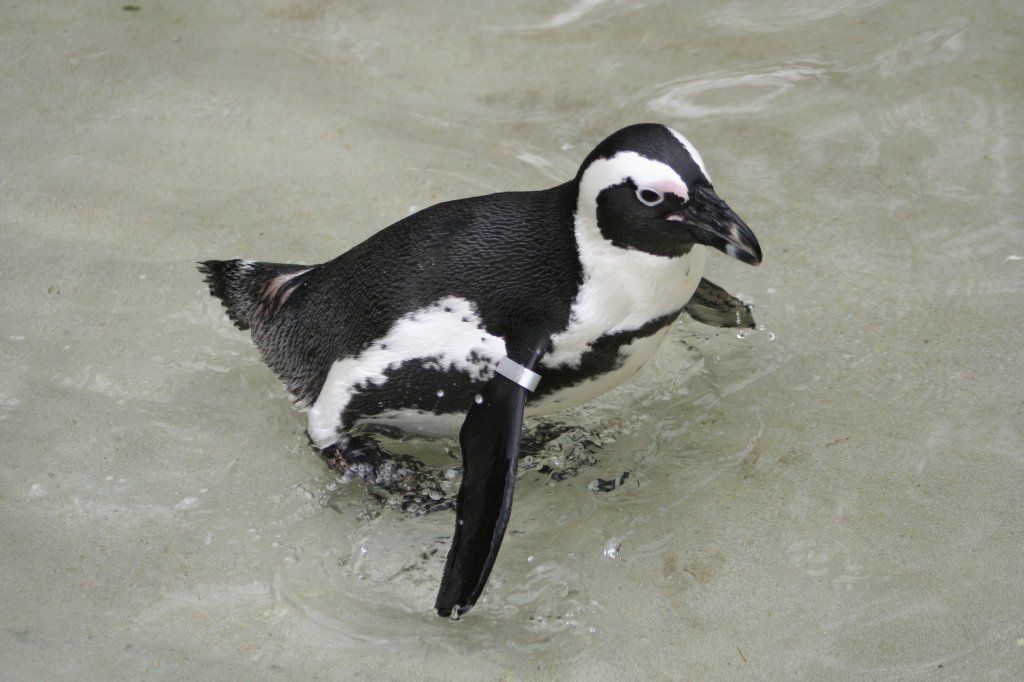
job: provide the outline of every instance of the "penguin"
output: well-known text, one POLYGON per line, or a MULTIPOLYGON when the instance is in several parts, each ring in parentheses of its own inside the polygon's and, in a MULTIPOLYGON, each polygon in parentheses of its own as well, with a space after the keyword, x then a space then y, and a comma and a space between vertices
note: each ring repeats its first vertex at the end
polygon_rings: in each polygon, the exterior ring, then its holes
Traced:
POLYGON ((666 125, 646 123, 628 126, 608 136, 585 157, 574 179, 549 189, 498 193, 443 202, 405 217, 328 262, 313 266, 238 260, 207 260, 198 265, 212 294, 222 302, 232 323, 250 334, 263 359, 307 412, 311 446, 335 469, 368 473, 367 480, 382 482, 378 475, 387 456, 373 437, 375 431, 425 437, 459 437, 464 474, 456 498, 456 524, 434 608, 439 616, 458 619, 475 605, 491 572, 510 516, 524 416, 545 415, 586 402, 627 380, 653 355, 672 324, 684 312, 714 326, 753 326, 749 308, 703 277, 708 246, 754 266, 763 260, 755 234, 717 194, 701 155, 687 138, 666 125))

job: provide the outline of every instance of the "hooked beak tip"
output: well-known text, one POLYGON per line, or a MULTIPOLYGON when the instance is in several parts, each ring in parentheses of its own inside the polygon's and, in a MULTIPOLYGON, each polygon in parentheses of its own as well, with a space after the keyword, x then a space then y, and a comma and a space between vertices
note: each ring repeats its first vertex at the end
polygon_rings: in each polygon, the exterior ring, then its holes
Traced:
POLYGON ((756 237, 752 231, 710 187, 699 187, 692 193, 691 202, 695 201, 698 207, 693 217, 702 230, 704 239, 699 240, 749 265, 759 265, 762 260, 762 252, 756 237))
POLYGON ((762 254, 760 246, 755 236, 748 226, 733 213, 726 228, 719 233, 723 242, 719 247, 728 255, 750 265, 760 265, 762 258, 762 254))
POLYGON ((745 263, 756 266, 760 264, 762 260, 762 255, 759 248, 752 250, 748 249, 745 245, 741 247, 734 243, 726 243, 724 249, 726 254, 735 258, 745 263))

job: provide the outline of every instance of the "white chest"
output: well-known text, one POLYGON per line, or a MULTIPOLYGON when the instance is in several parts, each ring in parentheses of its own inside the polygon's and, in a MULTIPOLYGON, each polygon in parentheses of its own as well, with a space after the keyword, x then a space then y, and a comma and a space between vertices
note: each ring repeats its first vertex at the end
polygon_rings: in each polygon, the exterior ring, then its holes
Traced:
POLYGON ((650 336, 639 338, 619 349, 620 363, 614 370, 596 376, 554 393, 528 405, 526 411, 527 416, 546 415, 583 404, 615 388, 629 379, 652 357, 667 334, 669 327, 665 327, 650 336))
MULTIPOLYGON (((601 337, 637 330, 652 321, 678 311, 688 302, 698 285, 704 270, 706 251, 704 246, 696 245, 684 257, 670 258, 617 247, 601 236, 593 219, 581 214, 577 218, 576 233, 584 279, 571 308, 570 319, 566 329, 552 337, 552 350, 542 358, 540 372, 543 378, 544 368, 579 368, 583 357, 601 337)), ((580 382, 530 406, 528 414, 544 414, 580 404, 614 388, 628 379, 654 354, 667 332, 667 327, 651 335, 638 338, 620 348, 618 361, 613 369, 580 382)))
MULTIPOLYGON (((703 274, 705 258, 705 247, 697 245, 684 257, 671 259, 613 247, 604 240, 588 253, 583 248, 584 281, 571 308, 570 320, 566 329, 552 337, 552 351, 541 360, 541 367, 578 366, 583 355, 601 336, 638 329, 648 322, 679 310, 689 301, 703 274)), ((641 343, 632 355, 644 355, 641 362, 649 358, 657 347, 650 348, 641 343)))

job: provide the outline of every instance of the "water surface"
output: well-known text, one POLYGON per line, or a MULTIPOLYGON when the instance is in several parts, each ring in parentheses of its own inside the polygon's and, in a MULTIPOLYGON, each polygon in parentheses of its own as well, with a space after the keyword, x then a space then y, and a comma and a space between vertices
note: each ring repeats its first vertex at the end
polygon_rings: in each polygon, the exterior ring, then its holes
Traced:
MULTIPOLYGON (((1024 504, 1024 354, 1016 337, 1024 291, 1022 10, 1016 2, 556 2, 447 4, 264 0, 227 5, 206 3, 7 3, 0 13, 0 159, 0 430, 3 434, 0 677, 11 679, 1016 679, 1024 673, 1024 504), (232 328, 192 267, 197 259, 239 256, 300 263, 326 260, 409 212, 447 198, 562 183, 596 142, 623 125, 649 119, 677 127, 699 147, 721 194, 756 231, 766 255, 757 269, 712 253, 707 277, 752 301, 763 328, 742 336, 682 322, 647 369, 622 388, 559 419, 576 427, 551 441, 518 482, 510 530, 483 600, 461 623, 445 623, 430 613, 453 523, 450 512, 415 517, 381 503, 360 484, 340 484, 305 447, 304 420, 243 335, 232 328), (587 485, 626 474, 621 488, 596 494, 587 485)), ((439 443, 407 446, 441 468, 455 463, 439 443)))

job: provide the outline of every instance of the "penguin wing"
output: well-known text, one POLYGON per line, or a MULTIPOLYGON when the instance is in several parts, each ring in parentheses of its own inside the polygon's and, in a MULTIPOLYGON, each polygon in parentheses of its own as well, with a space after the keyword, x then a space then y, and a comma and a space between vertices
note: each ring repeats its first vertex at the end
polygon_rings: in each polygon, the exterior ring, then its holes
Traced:
MULTIPOLYGON (((463 477, 456 504, 457 522, 435 606, 438 616, 460 616, 472 608, 485 586, 500 547, 509 519, 518 464, 520 441, 527 389, 502 375, 495 375, 485 386, 478 401, 469 410, 460 434, 463 463, 463 477)), ((528 350, 509 356, 531 372, 549 345, 549 336, 525 346, 528 350)))
POLYGON ((684 309, 694 319, 704 324, 716 327, 736 327, 755 328, 755 323, 752 313, 752 306, 731 295, 726 290, 702 277, 696 290, 684 309))

